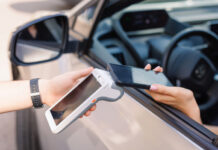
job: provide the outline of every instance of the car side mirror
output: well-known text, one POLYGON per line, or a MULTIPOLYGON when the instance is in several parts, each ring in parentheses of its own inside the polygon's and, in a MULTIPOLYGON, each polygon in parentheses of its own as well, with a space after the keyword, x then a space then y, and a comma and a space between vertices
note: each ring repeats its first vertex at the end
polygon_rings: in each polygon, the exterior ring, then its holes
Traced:
POLYGON ((17 29, 17 31, 13 33, 13 34, 10 46, 11 54, 11 61, 17 65, 24 65, 22 66, 33 64, 37 64, 54 60, 61 56, 66 46, 68 39, 68 20, 66 16, 62 15, 57 15, 48 16, 32 21, 17 29))

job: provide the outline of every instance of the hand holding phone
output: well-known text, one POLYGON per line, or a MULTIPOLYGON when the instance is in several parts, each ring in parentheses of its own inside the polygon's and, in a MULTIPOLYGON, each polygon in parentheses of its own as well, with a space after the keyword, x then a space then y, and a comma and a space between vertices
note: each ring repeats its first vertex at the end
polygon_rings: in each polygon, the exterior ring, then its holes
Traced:
POLYGON ((150 86, 153 84, 160 84, 170 86, 172 85, 165 75, 162 73, 156 73, 155 71, 151 70, 147 71, 141 68, 132 67, 128 66, 112 64, 108 64, 108 69, 112 77, 117 85, 122 86, 133 87, 146 89, 150 89, 150 86))

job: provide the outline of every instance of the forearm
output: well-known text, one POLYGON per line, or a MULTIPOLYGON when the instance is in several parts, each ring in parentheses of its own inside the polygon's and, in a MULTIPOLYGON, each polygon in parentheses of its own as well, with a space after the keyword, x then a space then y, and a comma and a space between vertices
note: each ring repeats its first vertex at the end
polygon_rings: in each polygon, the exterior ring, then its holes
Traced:
MULTIPOLYGON (((197 102, 196 104, 194 103, 193 103, 194 105, 188 109, 190 111, 187 111, 187 115, 194 120, 200 124, 201 124, 206 128, 213 132, 214 133, 218 135, 218 126, 214 126, 208 125, 203 124, 201 118, 200 114, 200 110, 199 107, 195 107, 197 106, 197 102)), ((195 102, 194 100, 193 102, 195 102)))
MULTIPOLYGON (((87 76, 92 72, 93 68, 88 68, 83 70, 72 72, 66 73, 48 80, 42 79, 41 78, 38 82, 39 90, 42 103, 51 106, 59 99, 77 83, 79 79, 87 76)), ((18 81, 4 82, 0 82, 0 113, 14 111, 23 109, 33 107, 31 96, 30 87, 30 82, 31 81, 28 80, 24 81, 18 81)), ((93 111, 94 109, 90 110, 93 111)))
POLYGON ((191 106, 188 110, 190 111, 187 111, 187 115, 191 118, 196 121, 200 124, 201 124, 208 129, 214 133, 218 135, 218 126, 214 126, 208 125, 203 124, 201 118, 200 114, 200 110, 199 107, 196 107, 197 105, 196 101, 193 101, 193 103, 192 108, 191 106))
POLYGON ((14 81, 10 82, 1 82, 0 85, 0 113, 1 113, 18 110, 27 108, 32 107, 31 97, 30 96, 30 92, 29 81, 14 81))
POLYGON ((218 135, 218 127, 217 126, 205 125, 203 126, 205 127, 217 135, 218 135))
MULTIPOLYGON (((0 113, 8 112, 13 111, 29 108, 33 106, 30 94, 30 81, 28 80, 24 80, 22 81, 18 81, 4 82, 0 82, 0 113)), ((45 80, 40 79, 39 82, 39 89, 42 101, 45 97, 45 92, 46 90, 44 84, 45 86, 45 80)))

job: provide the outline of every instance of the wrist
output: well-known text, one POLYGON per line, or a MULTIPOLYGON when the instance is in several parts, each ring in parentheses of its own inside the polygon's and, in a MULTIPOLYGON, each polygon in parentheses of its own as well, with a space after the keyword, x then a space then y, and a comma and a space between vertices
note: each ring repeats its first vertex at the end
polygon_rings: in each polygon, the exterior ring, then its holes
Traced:
POLYGON ((200 110, 197 103, 195 99, 194 99, 192 100, 191 100, 189 105, 189 109, 186 111, 188 116, 200 124, 202 124, 201 115, 200 114, 200 110))
POLYGON ((48 86, 49 88, 49 80, 44 79, 40 79, 39 82, 39 90, 41 98, 41 100, 43 104, 47 104, 47 99, 48 95, 47 97, 49 91, 48 86))

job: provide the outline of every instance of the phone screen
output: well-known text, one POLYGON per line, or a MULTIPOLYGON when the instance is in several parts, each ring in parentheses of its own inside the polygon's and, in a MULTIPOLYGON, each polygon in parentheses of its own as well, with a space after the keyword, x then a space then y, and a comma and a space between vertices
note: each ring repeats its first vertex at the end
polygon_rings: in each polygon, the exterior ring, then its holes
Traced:
POLYGON ((52 117, 54 118, 56 125, 57 125, 67 117, 79 106, 90 96, 97 90, 102 86, 99 83, 92 74, 88 77, 73 90, 68 94, 52 109, 51 110, 52 117))
POLYGON ((113 78, 118 85, 123 86, 127 86, 140 88, 144 88, 149 89, 151 84, 160 84, 169 86, 172 85, 170 82, 163 73, 156 73, 153 71, 147 71, 141 68, 132 67, 128 66, 111 64, 109 66, 109 70, 113 78))

